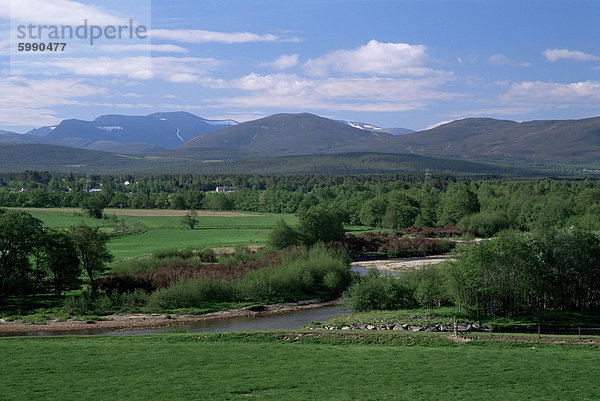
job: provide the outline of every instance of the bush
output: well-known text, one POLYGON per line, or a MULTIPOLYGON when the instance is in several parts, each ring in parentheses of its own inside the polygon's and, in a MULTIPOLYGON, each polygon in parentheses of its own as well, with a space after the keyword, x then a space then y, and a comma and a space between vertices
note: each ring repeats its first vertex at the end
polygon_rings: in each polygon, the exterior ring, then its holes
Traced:
POLYGON ((152 257, 158 260, 176 258, 186 259, 195 258, 199 259, 199 261, 210 263, 216 261, 216 256, 213 250, 208 248, 202 248, 198 249, 189 247, 182 250, 175 248, 170 248, 154 250, 152 253, 152 257))
POLYGON ((86 292, 79 296, 70 296, 65 299, 64 308, 67 313, 71 315, 86 315, 93 314, 104 315, 112 313, 114 310, 114 304, 112 299, 106 295, 101 295, 97 297, 93 297, 91 294, 86 292))
POLYGON ((230 265, 235 265, 255 261, 261 258, 264 254, 260 252, 255 251, 243 245, 239 245, 234 248, 233 254, 224 254, 219 257, 219 262, 223 264, 230 265))
POLYGON ((175 283, 166 288, 157 290, 150 296, 148 304, 151 309, 158 310, 189 307, 202 307, 205 303, 216 302, 276 302, 300 300, 312 297, 329 298, 337 296, 351 283, 352 277, 346 255, 327 249, 321 245, 309 250, 305 248, 292 248, 278 254, 276 258, 271 259, 272 264, 249 271, 228 281, 205 277, 191 279, 175 283))
POLYGON ((412 289, 414 300, 421 306, 431 309, 435 306, 441 306, 450 303, 451 299, 446 283, 444 270, 445 264, 436 264, 434 265, 426 265, 405 275, 406 279, 412 289))
POLYGON ((296 230, 290 226, 282 219, 280 219, 269 235, 268 242, 267 240, 268 245, 273 247, 277 249, 281 249, 286 248, 293 245, 297 245, 298 241, 298 234, 296 230))
POLYGON ((511 221, 508 215, 503 211, 485 211, 465 216, 459 221, 458 226, 460 230, 471 233, 478 236, 486 237, 490 237, 501 231, 511 227, 511 221))
POLYGON ((158 290, 151 294, 148 300, 148 305, 151 309, 156 310, 179 308, 183 308, 198 307, 208 302, 231 301, 233 292, 231 283, 227 281, 209 278, 199 278, 185 281, 183 280, 173 284, 166 288, 158 290))
POLYGON ((145 305, 148 300, 148 294, 144 291, 140 289, 137 289, 132 291, 123 293, 119 295, 117 299, 119 304, 122 309, 130 312, 135 310, 141 306, 145 305))
POLYGON ((412 292, 406 281, 401 277, 396 277, 389 275, 382 275, 375 269, 370 269, 367 274, 349 288, 345 295, 349 303, 350 308, 354 311, 383 310, 388 309, 398 309, 413 306, 414 302, 412 296, 412 292))
POLYGON ((343 217, 335 208, 321 205, 311 206, 306 212, 299 215, 300 222, 299 233, 300 240, 303 244, 310 245, 320 242, 338 241, 342 240, 344 236, 343 217))

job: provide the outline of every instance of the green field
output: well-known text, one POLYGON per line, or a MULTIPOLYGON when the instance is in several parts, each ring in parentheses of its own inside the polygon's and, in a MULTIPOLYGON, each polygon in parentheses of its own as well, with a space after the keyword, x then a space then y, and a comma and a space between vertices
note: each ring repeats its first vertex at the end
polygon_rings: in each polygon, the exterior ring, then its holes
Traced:
MULTIPOLYGON (((387 345, 350 344, 332 345, 316 341, 296 344, 272 336, 257 334, 249 335, 232 333, 225 335, 177 335, 28 338, 0 338, 0 381, 3 387, 0 398, 4 400, 80 400, 85 399, 138 400, 224 400, 253 398, 275 400, 374 400, 451 399, 518 400, 531 399, 560 400, 600 399, 600 357, 597 346, 564 346, 552 344, 489 342, 454 343, 438 336, 406 334, 396 336, 399 340, 387 345)), ((284 338, 293 337, 299 333, 288 333, 284 338)))
MULTIPOLYGON (((182 222, 182 217, 172 216, 123 216, 126 223, 131 226, 135 225, 139 222, 148 229, 146 232, 113 239, 109 242, 109 249, 114 256, 116 260, 148 254, 157 249, 166 248, 177 248, 182 249, 188 247, 202 248, 207 247, 227 247, 239 245, 264 245, 270 231, 277 221, 282 218, 289 224, 297 224, 297 219, 294 215, 286 214, 257 214, 249 217, 247 213, 240 213, 240 216, 198 216, 198 224, 193 231, 182 222)), ((103 231, 110 232, 116 225, 109 219, 94 219, 84 214, 76 212, 45 211, 31 210, 30 214, 39 219, 48 227, 67 227, 76 225, 83 221, 87 225, 103 227, 103 231)), ((160 209, 155 212, 160 214, 160 209)))
POLYGON ((70 212, 63 212, 48 210, 49 211, 32 210, 22 209, 24 210, 33 216, 41 220, 45 226, 55 228, 62 228, 76 225, 82 222, 90 226, 110 227, 114 226, 110 220, 90 218, 86 213, 81 213, 76 211, 70 212))
POLYGON ((296 223, 296 218, 292 215, 264 214, 264 215, 232 217, 208 216, 198 216, 198 226, 193 230, 183 225, 181 217, 132 217, 149 228, 144 234, 134 235, 113 239, 109 244, 109 249, 113 254, 116 260, 150 253, 154 250, 162 248, 177 248, 182 249, 188 247, 226 247, 238 245, 264 245, 270 231, 279 218, 283 218, 289 223, 296 223))

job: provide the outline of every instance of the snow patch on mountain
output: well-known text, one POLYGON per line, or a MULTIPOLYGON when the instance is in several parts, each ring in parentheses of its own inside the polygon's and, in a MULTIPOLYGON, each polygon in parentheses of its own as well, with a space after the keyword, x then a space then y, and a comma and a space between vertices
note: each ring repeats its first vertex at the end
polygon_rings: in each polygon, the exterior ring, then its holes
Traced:
POLYGON ((339 120, 337 121, 344 124, 358 129, 370 131, 379 131, 384 132, 384 128, 379 127, 374 125, 360 122, 347 121, 343 120, 339 120))
POLYGON ((177 128, 176 135, 181 141, 183 143, 185 142, 183 138, 181 137, 179 133, 181 131, 178 129, 177 128))

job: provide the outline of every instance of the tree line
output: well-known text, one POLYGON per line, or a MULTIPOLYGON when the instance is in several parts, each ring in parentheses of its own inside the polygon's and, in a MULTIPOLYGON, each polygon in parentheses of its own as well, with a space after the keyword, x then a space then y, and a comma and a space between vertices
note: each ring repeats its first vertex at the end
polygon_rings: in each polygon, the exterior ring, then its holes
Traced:
POLYGON ((547 311, 595 312, 600 311, 600 239, 595 232, 573 228, 565 230, 554 229, 529 233, 510 230, 500 233, 497 238, 485 240, 478 244, 459 249, 455 261, 424 267, 396 278, 389 276, 380 276, 373 270, 349 289, 347 296, 353 309, 358 310, 407 308, 419 305, 428 308, 445 305, 456 305, 459 310, 472 316, 515 316, 525 313, 547 311))
POLYGON ((371 176, 252 176, 238 175, 216 176, 175 175, 153 176, 97 176, 87 177, 26 172, 19 175, 0 175, 0 205, 27 207, 78 207, 86 209, 95 217, 101 217, 103 208, 154 208, 188 210, 232 210, 277 213, 304 213, 312 206, 321 205, 338 209, 345 224, 398 230, 409 226, 442 226, 446 224, 458 224, 461 230, 487 238, 504 229, 531 230, 535 228, 559 228, 578 227, 586 229, 600 229, 600 181, 592 179, 486 179, 461 180, 448 176, 438 176, 425 183, 420 175, 371 176), (214 193, 214 187, 222 185, 236 186, 239 190, 229 193, 214 193), (86 188, 94 187, 102 192, 86 193, 86 188))
POLYGON ((64 296, 65 291, 82 288, 82 274, 87 277, 93 294, 97 288, 97 280, 104 271, 106 264, 113 259, 106 247, 108 236, 100 231, 99 227, 91 227, 82 223, 64 230, 52 229, 43 226, 41 221, 25 211, 0 209, 0 303, 10 296, 23 296, 51 292, 58 297, 64 296))

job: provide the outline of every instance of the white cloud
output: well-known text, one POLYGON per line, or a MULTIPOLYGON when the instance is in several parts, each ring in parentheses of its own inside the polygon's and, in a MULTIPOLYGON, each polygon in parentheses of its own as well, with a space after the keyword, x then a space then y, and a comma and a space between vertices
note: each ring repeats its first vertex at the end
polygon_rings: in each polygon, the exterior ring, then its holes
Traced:
POLYGON ((584 101, 595 101, 600 100, 600 81, 588 81, 564 84, 559 83, 536 81, 530 82, 521 82, 512 84, 507 93, 501 96, 501 100, 509 102, 515 101, 526 102, 540 102, 543 104, 558 104, 584 101))
POLYGON ((31 66, 45 70, 53 69, 57 72, 67 72, 82 76, 107 77, 123 77, 136 80, 161 79, 173 82, 193 82, 210 70, 220 66, 221 62, 210 58, 178 57, 152 57, 141 56, 137 57, 113 58, 109 57, 87 58, 64 58, 31 63, 31 66))
POLYGON ((179 46, 166 44, 159 45, 155 44, 151 45, 147 44, 123 45, 117 44, 112 45, 102 45, 98 46, 98 50, 105 52, 117 53, 118 52, 158 52, 181 53, 186 53, 189 51, 187 49, 179 46))
POLYGON ((6 18, 10 18, 15 21, 37 24, 72 25, 81 25, 86 18, 89 24, 102 25, 115 25, 127 23, 128 19, 119 16, 115 14, 92 5, 86 5, 76 1, 64 0, 0 0, 0 17, 6 18))
POLYGON ((198 80, 198 76, 193 74, 187 73, 176 73, 178 74, 173 74, 166 77, 166 80, 170 82, 177 83, 190 83, 195 82, 198 80))
POLYGON ((547 49, 543 51, 544 55, 549 62, 554 62, 563 59, 567 59, 577 61, 593 61, 600 60, 600 57, 590 54, 584 53, 584 52, 565 49, 547 49))
POLYGON ((355 49, 334 51, 320 58, 309 60, 304 66, 305 72, 310 75, 322 77, 327 76, 332 71, 347 73, 359 73, 375 75, 398 76, 422 76, 439 73, 427 66, 428 59, 425 45, 412 45, 404 43, 384 43, 372 40, 366 44, 355 49))
POLYGON ((440 91, 434 88, 450 80, 446 77, 437 77, 414 79, 384 78, 377 77, 363 78, 356 77, 317 79, 311 79, 292 74, 283 74, 261 75, 253 73, 229 82, 219 82, 219 86, 211 87, 243 89, 251 94, 220 99, 221 105, 229 107, 287 107, 291 109, 316 109, 378 111, 403 111, 419 109, 436 101, 453 99, 460 96, 458 94, 440 91))
POLYGON ((477 109, 469 110, 463 110, 460 115, 498 115, 503 117, 513 115, 524 115, 535 112, 562 109, 572 109, 578 112, 583 109, 589 109, 600 110, 598 104, 600 100, 600 81, 588 81, 569 83, 560 83, 537 81, 526 81, 511 84, 505 92, 494 98, 480 102, 486 106, 477 109))
POLYGON ((293 67, 298 64, 298 54, 291 55, 283 55, 273 61, 269 62, 260 63, 259 66, 272 68, 277 70, 281 70, 293 67))
POLYGON ((211 42, 229 44, 255 42, 296 42, 300 39, 292 37, 282 37, 272 34, 259 34, 248 32, 220 32, 203 30, 181 29, 176 30, 162 29, 153 29, 150 33, 151 39, 156 39, 169 40, 177 42, 190 43, 206 43, 211 42))
POLYGON ((487 62, 494 65, 503 66, 531 67, 531 64, 527 62, 521 62, 513 60, 504 55, 500 54, 494 54, 486 59, 487 62))
POLYGON ((71 79, 61 80, 56 79, 38 80, 33 80, 20 77, 11 77, 0 80, 0 120, 1 124, 20 126, 30 125, 37 126, 54 124, 61 120, 51 108, 58 105, 74 105, 79 104, 78 98, 103 94, 105 90, 100 87, 84 83, 80 81, 71 79))

